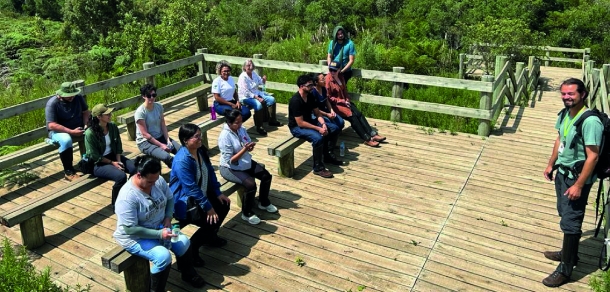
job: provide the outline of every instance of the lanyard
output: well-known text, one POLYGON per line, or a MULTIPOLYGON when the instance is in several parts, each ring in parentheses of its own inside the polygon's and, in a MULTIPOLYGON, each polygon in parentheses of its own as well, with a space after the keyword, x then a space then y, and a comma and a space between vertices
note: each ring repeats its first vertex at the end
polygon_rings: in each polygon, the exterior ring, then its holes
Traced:
MULTIPOLYGON (((574 123, 578 118, 584 111, 586 108, 587 107, 583 107, 572 120, 568 121, 569 122, 564 122, 564 130, 563 134, 564 138, 566 138, 568 132, 574 123)), ((569 119, 569 112, 567 116, 569 119)))

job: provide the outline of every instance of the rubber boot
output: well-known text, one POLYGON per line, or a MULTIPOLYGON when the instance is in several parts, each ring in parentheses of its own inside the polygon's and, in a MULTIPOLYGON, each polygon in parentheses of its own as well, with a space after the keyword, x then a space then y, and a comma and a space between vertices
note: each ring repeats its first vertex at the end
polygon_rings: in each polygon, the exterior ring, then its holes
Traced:
POLYGON ((263 136, 267 136, 267 133, 263 126, 264 112, 265 112, 263 108, 262 110, 254 112, 253 118, 256 130, 259 134, 263 136))
POLYGON ((121 186, 119 187, 114 187, 112 188, 111 201, 111 205, 114 206, 119 193, 121 188, 121 186))
POLYGON ((268 125, 270 126, 274 126, 279 127, 284 125, 277 120, 276 111, 276 105, 278 105, 274 103, 273 105, 267 108, 268 113, 269 117, 268 125))
POLYGON ((313 173, 320 176, 324 178, 331 178, 334 176, 333 175, 330 171, 326 169, 324 164, 323 161, 324 151, 324 147, 325 146, 321 145, 320 146, 313 148, 313 173))
POLYGON ((561 261, 555 271, 550 275, 542 281, 545 286, 552 287, 558 287, 568 282, 569 282, 572 272, 577 260, 578 255, 578 250, 580 238, 581 234, 564 234, 562 251, 561 254, 561 261))
POLYGON ((60 159, 65 173, 66 172, 75 172, 73 164, 73 148, 69 148, 64 151, 60 153, 59 152, 60 159))
POLYGON ((171 266, 168 265, 164 270, 160 272, 155 274, 151 274, 151 282, 150 291, 153 292, 163 292, 167 291, 165 289, 168 277, 171 270, 171 266))
POLYGON ((190 246, 189 249, 180 257, 176 256, 176 260, 177 262, 178 268, 181 272, 181 277, 183 281, 187 282, 196 288, 201 288, 206 284, 205 279, 201 278, 194 268, 193 264, 192 249, 190 246))
POLYGON ((328 141, 324 143, 324 162, 336 165, 343 165, 343 161, 337 159, 335 155, 334 154, 334 148, 337 142, 338 138, 338 133, 333 133, 329 135, 325 138, 329 140, 328 141))

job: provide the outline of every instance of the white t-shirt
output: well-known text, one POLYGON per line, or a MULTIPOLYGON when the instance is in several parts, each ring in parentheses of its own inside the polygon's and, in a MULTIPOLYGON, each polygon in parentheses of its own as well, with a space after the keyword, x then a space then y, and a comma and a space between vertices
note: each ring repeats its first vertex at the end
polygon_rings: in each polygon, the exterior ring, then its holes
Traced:
POLYGON ((158 229, 165 217, 167 202, 169 200, 173 200, 173 195, 164 179, 160 176, 152 188, 150 196, 136 187, 131 179, 122 187, 118 195, 115 205, 115 212, 117 216, 117 227, 113 235, 118 244, 125 248, 132 246, 140 237, 126 234, 122 226, 139 226, 151 229, 158 229))
POLYGON ((221 77, 217 77, 212 83, 212 93, 214 93, 218 94, 225 100, 229 101, 233 101, 234 99, 235 87, 235 83, 232 77, 230 75, 227 80, 222 79, 221 77))
POLYGON ((105 148, 104 152, 102 156, 105 156, 111 153, 111 148, 110 146, 111 140, 108 132, 104 137, 105 139, 105 148))
POLYGON ((252 164, 252 155, 247 151, 241 156, 239 160, 234 163, 231 163, 230 159, 245 146, 244 145, 251 142, 251 140, 244 127, 240 127, 237 133, 233 132, 225 122, 218 139, 218 146, 221 153, 220 158, 220 165, 235 170, 247 170, 251 168, 252 164))

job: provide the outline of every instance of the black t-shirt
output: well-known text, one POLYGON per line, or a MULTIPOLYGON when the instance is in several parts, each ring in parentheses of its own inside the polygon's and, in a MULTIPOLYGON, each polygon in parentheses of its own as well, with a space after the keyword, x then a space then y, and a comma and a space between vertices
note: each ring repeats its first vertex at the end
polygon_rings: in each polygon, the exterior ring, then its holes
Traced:
POLYGON ((316 124, 312 118, 313 109, 317 108, 316 101, 314 96, 309 93, 307 97, 307 101, 304 101, 299 92, 297 92, 290 98, 288 113, 289 111, 289 121, 288 126, 291 128, 298 126, 296 122, 295 117, 302 116, 304 121, 312 124, 316 124))

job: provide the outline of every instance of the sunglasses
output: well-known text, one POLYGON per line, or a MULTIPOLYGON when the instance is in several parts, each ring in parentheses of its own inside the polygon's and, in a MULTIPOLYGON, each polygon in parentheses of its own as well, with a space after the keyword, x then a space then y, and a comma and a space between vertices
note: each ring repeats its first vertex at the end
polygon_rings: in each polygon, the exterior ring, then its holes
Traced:
POLYGON ((149 94, 144 97, 148 98, 156 98, 157 96, 157 94, 155 93, 151 93, 153 94, 149 94))

